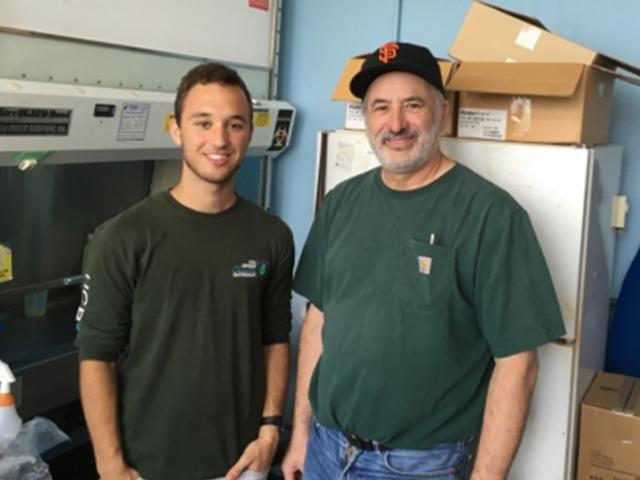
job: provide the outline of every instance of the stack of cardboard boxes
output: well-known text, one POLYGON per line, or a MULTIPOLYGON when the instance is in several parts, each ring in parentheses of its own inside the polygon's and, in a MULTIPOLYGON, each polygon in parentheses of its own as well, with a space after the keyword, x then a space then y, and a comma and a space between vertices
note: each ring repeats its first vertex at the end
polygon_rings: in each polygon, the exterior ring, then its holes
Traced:
POLYGON ((637 480, 640 476, 640 379, 611 373, 599 372, 588 391, 582 404, 578 472, 578 480, 637 480))
MULTIPOLYGON (((550 32, 535 19, 476 0, 473 1, 449 53, 458 62, 440 61, 441 67, 452 113, 444 135, 491 140, 562 144, 581 144, 594 145, 607 143, 612 101, 613 84, 616 77, 640 85, 640 69, 562 38, 550 32), (617 68, 626 70, 630 75, 616 73, 617 68)), ((348 90, 349 81, 359 69, 364 56, 350 58, 331 99, 347 101, 345 128, 364 129, 360 107, 348 90)))

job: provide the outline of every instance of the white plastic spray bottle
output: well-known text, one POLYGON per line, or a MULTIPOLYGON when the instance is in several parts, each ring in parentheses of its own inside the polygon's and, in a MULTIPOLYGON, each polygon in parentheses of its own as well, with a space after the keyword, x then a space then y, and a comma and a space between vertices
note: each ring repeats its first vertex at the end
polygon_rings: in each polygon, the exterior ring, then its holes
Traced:
POLYGON ((11 370, 8 365, 0 360, 0 445, 8 445, 20 430, 22 425, 22 419, 17 415, 15 400, 10 388, 10 384, 15 382, 15 378, 11 370))

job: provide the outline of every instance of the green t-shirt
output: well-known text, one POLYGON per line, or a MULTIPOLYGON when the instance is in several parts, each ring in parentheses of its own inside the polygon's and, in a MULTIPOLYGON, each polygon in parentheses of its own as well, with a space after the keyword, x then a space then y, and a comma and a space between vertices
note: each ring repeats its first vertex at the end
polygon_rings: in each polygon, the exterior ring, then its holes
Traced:
POLYGON ((528 350, 561 336, 565 330, 546 264, 525 211, 505 192, 459 164, 433 183, 410 192, 388 189, 381 181, 379 168, 342 183, 326 196, 308 237, 294 281, 294 289, 324 312, 323 351, 312 377, 309 394, 313 412, 321 424, 372 439, 394 448, 425 449, 444 441, 461 440, 479 432, 488 384, 496 358, 528 350))
POLYGON ((147 199, 99 227, 89 242, 85 256, 85 279, 83 299, 78 314, 80 325, 77 341, 81 360, 118 361, 119 407, 122 440, 126 458, 146 478, 152 480, 191 480, 221 476, 235 463, 248 443, 257 437, 264 401, 265 383, 263 345, 288 342, 291 320, 290 305, 293 246, 291 232, 282 221, 240 197, 232 208, 218 214, 206 214, 193 211, 179 204, 167 191, 147 199))

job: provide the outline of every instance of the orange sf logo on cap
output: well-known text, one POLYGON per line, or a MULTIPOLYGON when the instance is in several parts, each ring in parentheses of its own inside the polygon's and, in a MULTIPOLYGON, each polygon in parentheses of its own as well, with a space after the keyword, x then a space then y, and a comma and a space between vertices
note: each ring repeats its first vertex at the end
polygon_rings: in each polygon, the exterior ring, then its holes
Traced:
POLYGON ((378 57, 381 62, 386 63, 390 60, 394 59, 397 55, 397 51, 399 48, 398 44, 394 42, 389 42, 379 48, 379 55, 378 57))

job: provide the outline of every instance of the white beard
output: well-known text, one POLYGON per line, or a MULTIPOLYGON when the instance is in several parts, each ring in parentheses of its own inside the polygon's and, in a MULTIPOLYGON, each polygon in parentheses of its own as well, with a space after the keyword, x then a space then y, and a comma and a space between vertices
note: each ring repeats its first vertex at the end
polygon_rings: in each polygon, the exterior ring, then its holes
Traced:
POLYGON ((439 146, 440 140, 440 115, 436 115, 433 123, 427 134, 420 137, 419 131, 413 130, 403 131, 398 133, 386 132, 380 135, 378 139, 372 136, 367 129, 367 135, 370 145, 374 152, 383 169, 400 174, 416 171, 426 164, 434 151, 439 146), (417 137, 418 141, 413 150, 413 154, 408 158, 404 160, 396 160, 385 154, 383 147, 385 141, 396 136, 402 136, 417 137))

